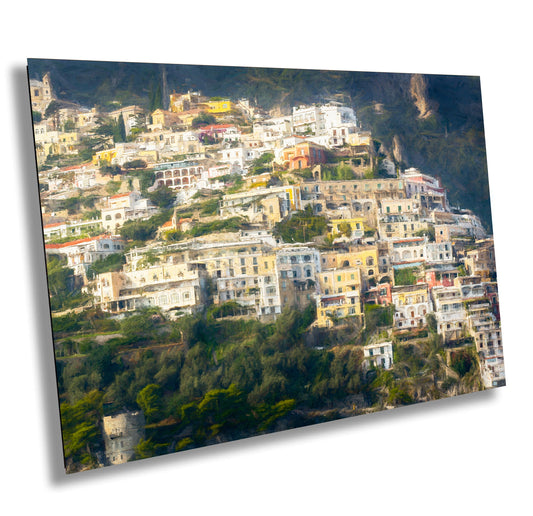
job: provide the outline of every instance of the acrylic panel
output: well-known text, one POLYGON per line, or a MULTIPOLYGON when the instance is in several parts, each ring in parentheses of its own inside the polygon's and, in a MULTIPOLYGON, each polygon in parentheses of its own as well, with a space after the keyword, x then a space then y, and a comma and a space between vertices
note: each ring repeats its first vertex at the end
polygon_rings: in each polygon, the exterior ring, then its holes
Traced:
POLYGON ((65 465, 67 474, 87 470, 503 386, 505 379, 480 84, 480 77, 420 74, 28 59, 28 75, 65 465))

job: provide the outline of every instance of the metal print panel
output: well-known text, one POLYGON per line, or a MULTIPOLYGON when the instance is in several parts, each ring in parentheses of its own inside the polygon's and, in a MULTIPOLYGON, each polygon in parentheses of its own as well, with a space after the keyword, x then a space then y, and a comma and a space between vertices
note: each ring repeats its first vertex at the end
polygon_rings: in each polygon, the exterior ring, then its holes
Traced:
POLYGON ((29 59, 28 70, 63 442, 66 472, 71 473, 502 386, 505 380, 479 77, 386 73, 29 59))

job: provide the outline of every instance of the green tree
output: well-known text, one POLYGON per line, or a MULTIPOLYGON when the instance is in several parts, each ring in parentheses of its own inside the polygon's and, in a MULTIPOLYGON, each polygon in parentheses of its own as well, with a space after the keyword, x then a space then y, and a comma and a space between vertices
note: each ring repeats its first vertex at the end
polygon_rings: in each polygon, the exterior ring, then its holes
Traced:
POLYGON ((124 142, 126 141, 126 132, 125 125, 122 113, 121 112, 117 120, 113 125, 113 140, 115 143, 124 142))
POLYGON ((339 230, 342 235, 344 235, 349 238, 352 234, 352 229, 351 225, 347 222, 343 222, 339 224, 339 230))
POLYGON ((67 293, 71 290, 73 279, 73 271, 66 266, 66 259, 63 257, 52 255, 47 256, 47 268, 48 286, 50 293, 54 296, 67 293))
POLYGON ((111 383, 115 375, 119 370, 118 364, 114 361, 115 355, 112 345, 107 344, 105 345, 97 346, 89 354, 87 361, 89 369, 98 373, 102 380, 103 385, 107 385, 111 383))
POLYGON ((73 404, 67 403, 62 403, 60 409, 65 459, 74 461, 76 463, 96 463, 96 450, 101 441, 101 433, 99 424, 103 415, 103 407, 102 403, 103 393, 93 390, 77 402, 73 404))
POLYGON ((88 279, 94 279, 97 275, 106 272, 120 271, 125 263, 125 257, 123 253, 113 253, 101 259, 94 262, 89 266, 86 274, 88 279))
POLYGON ((124 169, 144 169, 147 167, 147 163, 143 160, 139 159, 136 159, 131 161, 127 162, 123 165, 124 169))
POLYGON ((147 194, 148 198, 157 206, 162 209, 167 209, 172 207, 175 200, 175 193, 171 189, 166 186, 161 186, 153 192, 147 194))
POLYGON ((149 108, 151 112, 155 111, 155 110, 163 108, 163 99, 161 83, 159 80, 156 85, 152 82, 150 89, 149 102, 149 108))
POLYGON ((157 443, 150 438, 148 439, 141 439, 139 443, 135 448, 135 460, 141 459, 150 458, 165 452, 164 451, 168 446, 164 444, 157 443))
POLYGON ((129 339, 133 339, 137 340, 148 337, 154 334, 157 324, 157 317, 154 317, 155 313, 154 310, 150 310, 146 309, 135 313, 121 320, 120 327, 121 332, 129 339))
POLYGON ((202 113, 199 115, 191 121, 192 128, 196 128, 209 125, 216 123, 216 118, 212 115, 206 113, 202 113))
POLYGON ((139 406, 143 411, 147 421, 152 422, 157 420, 161 416, 162 406, 162 392, 161 387, 157 384, 149 384, 140 391, 137 396, 136 401, 139 406))

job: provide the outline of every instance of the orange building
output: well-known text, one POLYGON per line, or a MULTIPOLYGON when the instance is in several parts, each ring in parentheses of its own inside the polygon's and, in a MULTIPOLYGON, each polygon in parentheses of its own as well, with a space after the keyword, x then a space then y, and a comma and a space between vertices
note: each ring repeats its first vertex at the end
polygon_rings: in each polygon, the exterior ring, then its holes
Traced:
POLYGON ((325 148, 312 142, 304 141, 284 150, 282 156, 283 163, 288 165, 289 170, 308 168, 318 164, 325 163, 326 161, 325 148))

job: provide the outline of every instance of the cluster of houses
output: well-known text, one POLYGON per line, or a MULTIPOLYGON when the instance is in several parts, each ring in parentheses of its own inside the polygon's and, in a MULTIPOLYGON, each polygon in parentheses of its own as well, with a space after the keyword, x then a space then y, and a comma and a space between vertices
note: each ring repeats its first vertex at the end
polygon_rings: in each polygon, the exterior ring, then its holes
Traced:
MULTIPOLYGON (((335 103, 294 107, 287 116, 271 117, 245 100, 210 99, 197 92, 171 93, 167 108, 150 113, 133 105, 105 115, 122 118, 132 141, 111 145, 95 153, 91 163, 40 172, 40 180, 48 186, 42 196, 46 254, 63 254, 76 274, 82 276, 96 306, 115 317, 146 307, 158 307, 173 318, 215 306, 229 307, 223 314, 273 320, 287 307, 317 306, 315 326, 326 329, 364 320, 366 305, 393 306, 393 330, 397 333, 419 331, 427 327, 431 313, 448 348, 475 342, 485 388, 505 383, 493 241, 475 214, 449 206, 446 190, 439 179, 412 168, 376 178, 364 174, 373 158, 371 134, 360 129, 353 109, 335 103), (101 164, 120 165, 143 159, 154 172, 153 190, 165 186, 176 194, 176 207, 194 205, 197 192, 222 191, 237 174, 243 181, 240 191, 221 195, 215 219, 241 218, 247 222, 245 230, 215 233, 173 242, 164 237, 172 230, 184 231, 201 222, 201 217, 180 218, 177 209, 171 219, 161 226, 156 240, 125 252, 125 264, 120 271, 100 273, 90 282, 84 275, 94 261, 125 250, 119 231, 126 220, 147 219, 159 211, 134 182, 124 191, 99 199, 100 219, 83 220, 66 216, 61 221, 49 207, 73 190, 81 193, 111 180, 100 172, 101 164), (303 210, 326 219, 328 233, 301 243, 286 242, 274 232, 276 225, 303 210), (332 153, 345 158, 351 179, 325 178, 324 167, 332 153), (255 160, 268 154, 272 171, 255 174, 250 171, 255 160), (218 123, 194 127, 194 122, 203 112, 215 117, 218 123), (274 168, 288 172, 291 180, 272 182, 274 168)), ((95 128, 99 114, 94 110, 63 108, 54 118, 34 124, 39 164, 49 155, 76 153, 76 142, 95 128), (68 133, 59 129, 68 120, 72 121, 68 133)), ((366 366, 390 368, 393 363, 393 343, 377 341, 364 347, 366 366)), ((30 84, 35 109, 43 110, 45 90, 53 98, 49 76, 30 84)))

